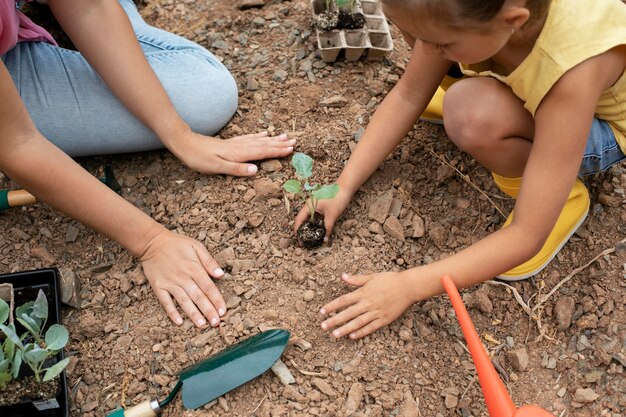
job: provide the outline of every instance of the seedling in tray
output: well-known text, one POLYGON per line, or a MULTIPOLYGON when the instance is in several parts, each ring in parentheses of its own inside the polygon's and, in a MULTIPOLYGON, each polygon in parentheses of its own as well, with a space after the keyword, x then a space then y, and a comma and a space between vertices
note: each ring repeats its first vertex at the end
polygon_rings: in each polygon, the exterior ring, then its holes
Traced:
POLYGON ((297 233, 300 240, 305 248, 313 248, 321 246, 323 242, 325 234, 325 229, 322 217, 316 215, 317 201, 332 198, 339 192, 339 185, 335 183, 331 185, 310 184, 308 180, 312 175, 312 171, 313 159, 307 155, 302 153, 295 153, 292 158, 292 165, 296 172, 297 179, 291 179, 285 182, 283 187, 287 192, 298 196, 303 199, 308 208, 310 213, 309 220, 300 226, 297 233))
POLYGON ((323 7, 323 11, 316 13, 315 24, 320 30, 328 31, 334 29, 362 29, 365 23, 365 17, 357 5, 357 0, 324 0, 324 4, 316 7, 323 7))

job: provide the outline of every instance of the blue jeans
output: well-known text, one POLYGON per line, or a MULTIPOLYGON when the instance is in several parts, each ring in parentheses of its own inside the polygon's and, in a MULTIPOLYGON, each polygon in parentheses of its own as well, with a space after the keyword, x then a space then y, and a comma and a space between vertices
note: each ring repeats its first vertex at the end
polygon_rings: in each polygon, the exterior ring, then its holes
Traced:
MULTIPOLYGON (((71 156, 95 155, 153 150, 164 147, 156 135, 139 121, 116 99, 97 73, 91 67, 80 53, 41 42, 21 42, 1 57, 10 74, 30 115, 40 132, 49 140, 71 156)), ((211 135, 219 131, 230 119, 236 110, 238 102, 237 84, 227 69, 207 50, 195 43, 178 36, 145 24, 131 0, 119 0, 130 20, 137 38, 149 63, 164 87, 179 114, 195 132, 211 135)))
POLYGON ((626 160, 626 156, 621 149, 616 140, 614 134, 609 125, 606 121, 600 119, 594 118, 592 124, 585 151, 579 172, 580 176, 592 175, 605 170, 617 163, 626 160))

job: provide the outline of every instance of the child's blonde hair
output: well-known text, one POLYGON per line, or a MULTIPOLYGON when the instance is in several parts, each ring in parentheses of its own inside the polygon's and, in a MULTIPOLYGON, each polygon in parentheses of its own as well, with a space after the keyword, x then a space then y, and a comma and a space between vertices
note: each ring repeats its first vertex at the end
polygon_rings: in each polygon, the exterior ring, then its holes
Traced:
MULTIPOLYGON (((501 10, 508 0, 381 0, 384 5, 391 8, 400 7, 410 12, 419 19, 428 19, 452 28, 463 28, 477 23, 479 27, 492 20, 501 10)), ((526 0, 525 6, 530 12, 530 17, 529 21, 533 22, 544 18, 547 13, 551 0, 526 0)))

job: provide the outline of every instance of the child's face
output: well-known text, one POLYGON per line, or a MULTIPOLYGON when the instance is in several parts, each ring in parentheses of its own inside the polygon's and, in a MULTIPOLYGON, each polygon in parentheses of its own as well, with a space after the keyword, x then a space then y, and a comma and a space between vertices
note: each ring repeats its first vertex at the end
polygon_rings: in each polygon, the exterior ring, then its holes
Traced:
POLYGON ((411 14, 399 10, 394 13, 394 8, 385 8, 385 12, 391 21, 400 28, 402 32, 419 41, 413 47, 421 47, 424 52, 428 54, 438 55, 451 61, 467 64, 471 64, 484 61, 492 57, 506 45, 512 35, 512 31, 510 27, 503 26, 499 28, 495 27, 487 27, 483 30, 468 30, 453 28, 423 19, 418 24, 411 14))

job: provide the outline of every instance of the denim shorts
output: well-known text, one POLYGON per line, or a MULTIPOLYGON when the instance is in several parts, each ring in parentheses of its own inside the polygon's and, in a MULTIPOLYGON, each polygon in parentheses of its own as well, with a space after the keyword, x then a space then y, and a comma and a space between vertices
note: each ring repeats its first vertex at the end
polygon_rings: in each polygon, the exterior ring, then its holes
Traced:
POLYGON ((588 139, 585 151, 579 172, 580 176, 592 175, 605 170, 617 163, 621 161, 626 160, 626 156, 621 149, 608 122, 600 119, 594 118, 588 139))

